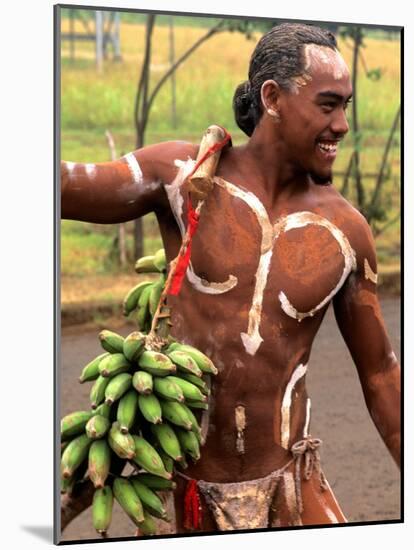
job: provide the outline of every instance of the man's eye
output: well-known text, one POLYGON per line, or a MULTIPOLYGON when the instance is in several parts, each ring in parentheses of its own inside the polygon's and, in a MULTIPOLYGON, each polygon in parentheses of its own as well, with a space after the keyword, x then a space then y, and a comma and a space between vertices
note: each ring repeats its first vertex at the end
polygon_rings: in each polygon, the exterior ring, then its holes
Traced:
POLYGON ((331 102, 330 103, 326 103, 322 104, 322 107, 325 112, 329 112, 333 110, 335 108, 335 104, 331 102))

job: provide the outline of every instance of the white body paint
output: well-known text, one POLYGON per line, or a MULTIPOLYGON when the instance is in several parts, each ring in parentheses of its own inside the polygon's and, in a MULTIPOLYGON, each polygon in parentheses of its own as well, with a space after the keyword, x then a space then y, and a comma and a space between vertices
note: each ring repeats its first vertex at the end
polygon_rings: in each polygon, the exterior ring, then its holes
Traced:
MULTIPOLYGON (((175 160, 174 164, 179 168, 179 172, 173 182, 169 185, 165 186, 166 193, 173 213, 179 227, 182 238, 185 236, 186 230, 183 220, 183 210, 184 200, 181 194, 181 187, 193 170, 196 163, 194 160, 189 158, 187 161, 175 160)), ((188 280, 196 290, 208 294, 221 294, 230 290, 238 284, 238 278, 231 274, 226 282, 210 282, 197 276, 194 271, 191 261, 190 262, 186 274, 188 280)))
POLYGON ((131 173, 133 180, 134 183, 139 185, 143 183, 143 174, 135 155, 131 152, 129 153, 123 157, 127 163, 131 173))
POLYGON ((339 521, 335 514, 334 513, 329 507, 325 507, 325 511, 327 515, 333 524, 334 523, 339 523, 339 521))
POLYGON ((294 388, 296 384, 306 373, 307 369, 307 365, 299 364, 293 372, 289 381, 286 387, 284 395, 282 400, 281 413, 281 446, 286 449, 290 448, 289 447, 290 431, 290 413, 292 397, 292 393, 294 388))
POLYGON ((87 163, 86 165, 85 163, 85 171, 88 177, 89 178, 91 179, 95 177, 96 173, 96 165, 91 163, 87 163))
POLYGON ((308 437, 309 433, 310 416, 311 408, 311 400, 308 396, 306 404, 306 416, 304 428, 303 435, 304 438, 308 437))
POLYGON ((70 177, 72 176, 72 172, 74 171, 76 164, 75 162, 66 161, 65 164, 67 168, 68 172, 68 176, 70 177))
POLYGON ((349 73, 349 70, 340 52, 336 49, 331 49, 330 47, 313 44, 307 44, 304 49, 305 61, 305 70, 307 74, 312 67, 316 67, 321 68, 332 76, 335 80, 339 80, 349 73))
MULTIPOLYGON (((356 269, 356 258, 355 253, 346 237, 341 230, 325 218, 311 212, 299 212, 290 215, 285 218, 284 232, 297 228, 303 227, 309 224, 314 224, 326 228, 333 236, 340 246, 341 252, 344 257, 344 269, 339 281, 332 291, 316 306, 311 310, 307 312, 298 312, 290 302, 284 291, 279 293, 279 301, 284 312, 289 316, 300 321, 306 317, 312 317, 315 313, 326 305, 338 291, 342 286, 351 271, 356 269)), ((282 219, 277 225, 281 225, 282 219)))
POLYGON ((309 312, 298 312, 290 302, 285 293, 281 290, 279 297, 282 309, 288 316, 300 320, 308 316, 312 316, 329 302, 342 285, 352 269, 356 268, 355 254, 343 232, 325 218, 314 213, 305 211, 292 214, 280 219, 272 226, 264 206, 258 198, 253 193, 244 191, 233 184, 221 178, 215 178, 215 182, 229 193, 245 202, 255 213, 262 230, 261 255, 256 273, 256 282, 249 314, 249 322, 247 332, 240 335, 247 354, 254 355, 263 340, 259 331, 261 320, 263 294, 267 281, 274 243, 281 234, 292 229, 303 227, 309 224, 315 224, 326 228, 338 242, 345 261, 344 270, 338 284, 324 300, 309 312))
POLYGON ((246 351, 249 355, 254 355, 259 347, 263 339, 260 334, 259 329, 261 318, 263 295, 267 280, 270 267, 270 263, 273 252, 273 229, 264 206, 258 198, 253 193, 244 191, 233 184, 220 178, 215 178, 215 182, 232 195, 244 201, 255 213, 262 230, 261 251, 258 268, 255 277, 256 281, 253 295, 252 304, 249 313, 249 319, 248 328, 246 333, 241 333, 241 338, 246 351))
POLYGON ((365 257, 364 261, 364 265, 365 279, 369 280, 375 284, 377 284, 378 279, 378 275, 373 272, 367 259, 365 257))
MULTIPOLYGON (((333 224, 329 220, 311 212, 298 212, 282 218, 272 225, 270 221, 266 210, 260 199, 251 192, 242 189, 222 178, 216 177, 214 182, 233 196, 242 200, 249 206, 256 216, 262 232, 260 250, 261 254, 255 276, 255 285, 249 315, 247 331, 240 334, 245 349, 248 354, 255 355, 263 340, 259 330, 260 326, 264 292, 267 282, 274 244, 282 232, 312 224, 319 225, 328 229, 339 244, 345 261, 344 270, 339 282, 329 295, 319 304, 309 312, 298 312, 282 290, 279 295, 282 309, 287 315, 300 321, 304 317, 311 316, 329 302, 342 285, 349 273, 356 265, 355 254, 344 234, 333 224)), ((165 186, 168 199, 183 238, 186 231, 182 217, 184 200, 181 194, 181 187, 195 165, 195 161, 191 159, 184 161, 176 159, 175 164, 180 170, 171 185, 165 186)), ((239 283, 236 276, 230 274, 227 281, 220 283, 208 281, 197 276, 190 261, 186 274, 188 280, 196 290, 208 294, 221 294, 229 291, 239 283)))

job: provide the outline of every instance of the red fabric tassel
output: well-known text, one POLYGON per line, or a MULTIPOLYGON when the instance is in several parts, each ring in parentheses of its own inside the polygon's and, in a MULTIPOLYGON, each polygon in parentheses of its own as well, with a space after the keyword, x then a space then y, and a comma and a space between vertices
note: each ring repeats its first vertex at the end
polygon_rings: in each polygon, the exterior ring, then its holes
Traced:
POLYGON ((198 226, 199 220, 199 216, 193 208, 191 204, 191 200, 188 196, 188 202, 189 206, 188 211, 188 236, 189 238, 187 246, 183 255, 181 255, 178 261, 174 275, 172 279, 169 294, 173 295, 177 295, 180 291, 182 284, 182 282, 189 264, 191 254, 192 238, 198 226))
MULTIPOLYGON (((172 279, 168 294, 172 295, 176 295, 180 292, 183 280, 190 261, 191 252, 192 238, 198 226, 199 216, 193 208, 192 205, 190 195, 188 195, 188 223, 187 234, 188 242, 184 254, 180 256, 172 279)), ((230 140, 231 143, 231 135, 223 128, 225 136, 221 142, 217 143, 210 147, 200 160, 196 164, 188 178, 192 176, 204 161, 213 154, 224 147, 230 140)))
POLYGON ((201 525, 202 514, 201 513, 201 505, 197 487, 197 481, 193 479, 188 481, 186 489, 184 500, 184 528, 191 530, 198 529, 201 525))

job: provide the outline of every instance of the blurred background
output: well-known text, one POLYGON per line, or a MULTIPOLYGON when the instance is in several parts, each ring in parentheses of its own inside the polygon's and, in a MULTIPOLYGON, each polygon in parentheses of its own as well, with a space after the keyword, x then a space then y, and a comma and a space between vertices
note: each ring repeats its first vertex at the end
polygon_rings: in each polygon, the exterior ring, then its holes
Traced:
MULTIPOLYGON (((249 59, 259 37, 281 20, 225 19, 69 9, 61 9, 61 98, 61 158, 66 161, 99 162, 119 157, 141 146, 162 141, 180 139, 198 143, 208 125, 217 124, 227 127, 236 145, 248 140, 235 124, 231 105, 235 87, 247 79, 249 59)), ((317 23, 335 33, 342 54, 351 70, 355 97, 347 112, 351 130, 342 144, 334 169, 334 185, 367 217, 375 236, 379 265, 379 286, 383 315, 396 356, 400 358, 400 82, 400 32, 392 29, 317 23)), ((83 366, 101 351, 97 335, 100 328, 109 328, 125 335, 134 330, 122 317, 121 305, 124 294, 139 281, 133 267, 136 257, 153 253, 162 246, 155 215, 149 214, 139 221, 120 225, 101 225, 65 220, 61 222, 61 309, 62 317, 60 403, 61 416, 84 407, 88 401, 89 385, 78 386, 77 379, 83 366)), ((400 519, 400 482, 399 473, 370 419, 354 366, 329 309, 313 347, 307 384, 312 400, 312 434, 323 439, 322 465, 347 519, 352 522, 394 520, 400 519)), ((73 521, 63 533, 63 541, 100 538, 93 530, 90 508, 73 521)), ((133 525, 116 503, 110 537, 132 536, 133 525)))
MULTIPOLYGON (((225 19, 69 9, 61 9, 61 159, 80 162, 99 162, 118 157, 143 145, 177 139, 199 142, 205 129, 213 123, 227 127, 236 145, 248 139, 235 124, 231 105, 235 87, 246 79, 250 56, 260 36, 281 20, 225 19)), ((341 26, 330 23, 327 27, 336 35, 340 50, 352 72, 355 99, 347 111, 351 129, 341 147, 336 163, 334 184, 370 221, 376 240, 381 285, 399 293, 400 249, 400 33, 384 28, 341 26)), ((119 227, 63 221, 61 227, 61 262, 63 322, 74 304, 90 301, 109 304, 120 299, 135 279, 132 269, 135 257, 154 252, 162 245, 154 214, 149 214, 134 227, 134 221, 119 227)))

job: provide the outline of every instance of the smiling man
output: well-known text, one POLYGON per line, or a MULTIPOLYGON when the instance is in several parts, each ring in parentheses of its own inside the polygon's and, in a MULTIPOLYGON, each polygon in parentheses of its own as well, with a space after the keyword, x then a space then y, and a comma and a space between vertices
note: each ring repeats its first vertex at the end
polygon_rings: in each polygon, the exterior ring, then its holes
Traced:
MULTIPOLYGON (((385 328, 376 293, 377 268, 373 237, 366 221, 332 186, 332 168, 341 140, 349 130, 345 112, 352 95, 350 75, 332 34, 319 28, 298 24, 281 24, 262 37, 251 57, 248 81, 237 88, 233 103, 236 121, 250 139, 242 146, 224 148, 214 180, 215 184, 204 204, 199 226, 193 240, 191 261, 180 295, 168 297, 172 308, 173 335, 209 354, 220 371, 213 384, 206 443, 202 449, 202 458, 176 477, 178 487, 175 495, 177 532, 185 532, 189 527, 184 514, 184 495, 188 481, 197 487, 203 510, 201 523, 191 527, 201 531, 262 528, 270 526, 313 525, 347 522, 320 467, 318 448, 321 442, 310 431, 311 405, 305 382, 312 344, 329 304, 333 302, 337 322, 356 365, 368 410, 386 446, 398 464, 400 459, 400 371, 385 328)), ((148 146, 114 162, 94 165, 62 163, 62 215, 66 218, 103 223, 119 223, 155 211, 169 262, 177 256, 187 224, 187 176, 193 169, 199 148, 181 141, 148 146)))

